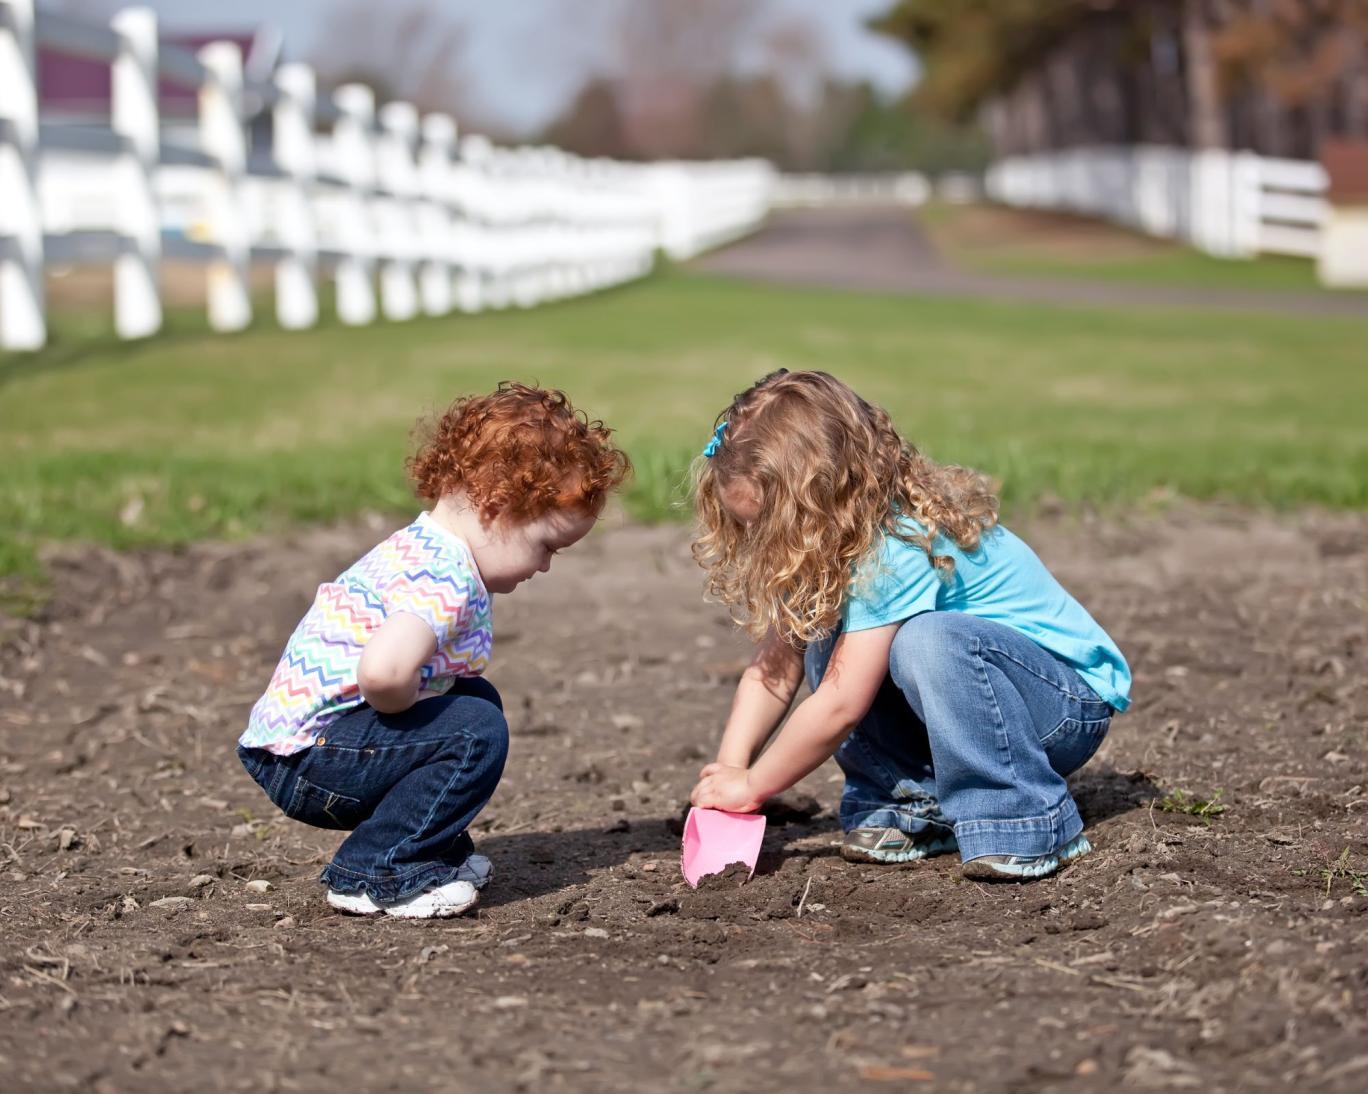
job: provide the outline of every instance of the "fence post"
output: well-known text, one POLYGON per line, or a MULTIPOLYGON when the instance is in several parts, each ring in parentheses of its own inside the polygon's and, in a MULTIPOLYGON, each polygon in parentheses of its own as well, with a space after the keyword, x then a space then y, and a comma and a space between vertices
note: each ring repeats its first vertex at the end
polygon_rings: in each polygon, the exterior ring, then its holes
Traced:
POLYGON ((246 166, 247 151, 242 112, 243 71, 240 50, 234 43, 216 42, 203 47, 197 54, 209 75, 199 94, 200 138, 203 151, 219 160, 219 170, 213 183, 210 202, 211 236, 220 253, 208 265, 208 311, 210 327, 219 331, 234 331, 244 329, 251 321, 251 304, 248 286, 249 234, 244 212, 241 189, 246 166))
POLYGON ((1263 182, 1260 157, 1253 152, 1242 151, 1233 154, 1231 173, 1231 255, 1244 258, 1255 258, 1261 249, 1260 228, 1263 217, 1263 182))
POLYGON ((46 343, 43 221, 37 186, 39 113, 36 74, 33 0, 0 0, 6 18, 0 19, 0 348, 15 350, 37 350, 46 343))
POLYGON ((1195 246, 1209 254, 1220 257, 1233 257, 1232 220, 1233 185, 1231 153, 1222 149, 1202 148, 1190 153, 1191 189, 1191 224, 1189 239, 1195 246))
POLYGON ((687 169, 683 164, 672 162, 651 165, 651 178, 659 215, 660 229, 659 247, 673 260, 684 260, 694 256, 698 249, 696 218, 696 202, 691 200, 691 181, 687 169))
POLYGON ((150 8, 132 8, 116 14, 111 23, 119 38, 119 52, 112 65, 111 123, 114 132, 126 140, 128 151, 119 157, 117 182, 118 208, 124 245, 115 261, 114 280, 115 327, 120 338, 131 339, 151 335, 161 328, 163 316, 160 298, 161 226, 154 180, 160 157, 160 126, 157 97, 157 65, 158 37, 156 15, 150 8))
POLYGON ((458 141, 457 187, 460 210, 458 217, 459 244, 457 287, 457 306, 462 312, 473 313, 481 311, 490 305, 487 270, 490 241, 488 197, 490 189, 486 166, 492 150, 489 141, 481 135, 469 134, 458 141))
POLYGON ((453 304, 453 241, 451 205, 452 199, 452 171, 451 156, 456 137, 456 125, 452 118, 443 114, 429 114, 422 121, 422 145, 419 158, 420 188, 425 200, 420 206, 420 229, 426 254, 420 273, 420 292, 424 309, 430 315, 444 315, 451 311, 453 304))
POLYGON ((370 88, 359 84, 347 84, 334 91, 334 102, 342 116, 334 126, 333 139, 338 169, 350 186, 341 241, 347 253, 339 262, 336 271, 336 297, 339 320, 348 325, 363 325, 375 321, 376 303, 373 276, 374 255, 370 219, 370 193, 375 183, 375 167, 371 133, 374 116, 374 97, 370 88))
POLYGON ((316 95, 315 73, 307 64, 293 63, 282 65, 274 76, 278 95, 273 111, 273 149, 276 165, 289 177, 277 230, 288 253, 275 267, 276 310, 279 323, 284 329, 302 329, 314 326, 318 319, 317 266, 317 236, 310 190, 317 168, 313 129, 316 95))
POLYGON ((390 253, 381 260, 380 282, 382 310, 388 319, 400 321, 413 318, 418 312, 418 298, 414 270, 417 247, 415 220, 418 189, 413 155, 419 127, 416 108, 405 102, 389 102, 379 110, 380 135, 377 145, 377 165, 380 185, 385 192, 379 199, 381 234, 390 253))

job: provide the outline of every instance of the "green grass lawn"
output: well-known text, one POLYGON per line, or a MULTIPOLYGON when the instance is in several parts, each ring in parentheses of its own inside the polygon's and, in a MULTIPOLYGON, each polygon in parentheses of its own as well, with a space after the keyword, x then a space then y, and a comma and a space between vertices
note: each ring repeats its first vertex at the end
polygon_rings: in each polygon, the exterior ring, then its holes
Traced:
POLYGON ((62 319, 51 347, 39 355, 0 357, 0 574, 35 576, 35 549, 45 540, 84 540, 125 547, 245 534, 293 522, 326 521, 369 508, 399 514, 414 508, 401 469, 415 417, 439 410, 460 393, 490 389, 499 378, 517 378, 565 387, 576 403, 616 428, 639 467, 626 504, 641 518, 668 516, 687 460, 706 442, 715 414, 755 377, 778 367, 830 369, 888 408, 906 434, 939 459, 974 464, 1000 477, 1009 512, 1047 495, 1117 508, 1172 494, 1278 506, 1304 502, 1353 508, 1368 504, 1368 432, 1361 427, 1368 386, 1361 345, 1368 326, 1347 320, 1064 309, 964 300, 929 300, 762 286, 673 272, 615 291, 538 310, 288 333, 264 325, 237 336, 211 335, 194 315, 178 314, 162 336, 140 343, 117 343, 86 316, 62 319))
POLYGON ((1066 215, 985 207, 933 204, 918 212, 940 250, 953 264, 970 271, 1008 276, 1100 280, 1141 284, 1165 284, 1217 289, 1322 292, 1312 259, 1267 254, 1251 260, 1217 258, 1182 245, 1148 238, 1100 221, 1066 215))
POLYGON ((1038 276, 1071 279, 1101 279, 1120 282, 1181 285, 1193 287, 1312 292, 1323 291, 1317 281, 1312 260, 1286 256, 1263 256, 1250 262, 1220 259, 1189 249, 1176 247, 1166 254, 1125 258, 1065 259, 1043 254, 1024 253, 993 258, 978 256, 967 260, 968 265, 981 272, 1018 276, 1038 276))

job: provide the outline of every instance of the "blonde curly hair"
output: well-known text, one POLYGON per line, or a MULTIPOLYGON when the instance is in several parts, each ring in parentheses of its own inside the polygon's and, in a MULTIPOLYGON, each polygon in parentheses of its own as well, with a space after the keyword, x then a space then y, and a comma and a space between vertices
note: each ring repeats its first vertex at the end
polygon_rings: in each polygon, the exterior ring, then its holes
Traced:
POLYGON ((893 536, 920 547, 945 580, 954 573, 952 557, 934 554, 933 541, 942 534, 966 551, 976 550, 983 533, 998 523, 998 502, 989 478, 971 469, 934 463, 898 434, 887 412, 859 397, 849 386, 823 371, 779 371, 766 376, 736 398, 717 420, 721 440, 692 466, 697 527, 691 553, 707 573, 707 592, 729 606, 738 622, 757 640, 772 630, 794 646, 821 638, 835 629, 858 566, 871 554, 881 535, 893 536), (747 484, 759 506, 757 518, 744 524, 725 508, 719 493, 737 483, 747 484), (913 517, 926 534, 918 534, 900 520, 913 517))

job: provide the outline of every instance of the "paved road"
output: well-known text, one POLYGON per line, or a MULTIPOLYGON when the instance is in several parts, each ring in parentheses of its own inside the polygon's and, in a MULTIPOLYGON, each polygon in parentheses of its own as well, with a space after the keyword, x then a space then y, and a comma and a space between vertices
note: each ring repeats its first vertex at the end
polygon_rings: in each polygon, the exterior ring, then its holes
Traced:
POLYGON ((1273 291, 990 275, 954 270, 941 259, 926 234, 905 209, 869 207, 786 211, 775 215, 761 232, 695 261, 695 268, 728 275, 783 283, 828 286, 855 290, 1121 307, 1133 306, 1368 318, 1368 294, 1273 291))

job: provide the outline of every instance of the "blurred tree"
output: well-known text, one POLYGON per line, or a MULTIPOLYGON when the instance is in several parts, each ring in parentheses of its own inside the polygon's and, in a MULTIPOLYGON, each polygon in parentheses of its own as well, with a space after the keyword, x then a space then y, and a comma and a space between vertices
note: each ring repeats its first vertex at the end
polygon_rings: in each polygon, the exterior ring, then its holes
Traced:
POLYGON ((879 155, 861 153, 850 132, 870 112, 884 112, 889 123, 897 116, 877 100, 870 89, 829 79, 829 45, 811 19, 784 10, 772 0, 689 0, 632 0, 620 25, 619 60, 612 76, 593 79, 540 139, 582 154, 606 154, 627 158, 764 156, 787 170, 828 170, 839 156, 853 169, 866 160, 896 168, 890 141, 864 138, 866 145, 883 144, 879 155))
POLYGON ((986 98, 1013 85, 1020 77, 1039 61, 1075 23, 1096 6, 1088 0, 902 0, 872 26, 908 43, 924 62, 924 75, 915 97, 920 105, 951 120, 968 120, 986 98))
POLYGON ((329 18, 311 55, 322 86, 331 88, 350 82, 365 84, 375 92, 377 103, 398 99, 409 101, 423 111, 439 111, 459 116, 463 124, 469 123, 474 106, 472 90, 458 61, 468 42, 468 30, 460 23, 447 18, 423 0, 377 6, 369 0, 350 0, 329 18))
POLYGON ((703 115, 707 90, 733 70, 740 44, 765 14, 772 0, 742 3, 732 0, 630 0, 619 26, 619 70, 617 101, 627 142, 642 158, 695 157, 704 156, 703 115))
POLYGON ((983 116, 1000 153, 1091 143, 1175 143, 1201 147, 1246 147, 1276 155, 1314 156, 1319 142, 1331 134, 1368 135, 1368 0, 902 0, 874 26, 912 45, 923 61, 926 76, 913 98, 914 105, 951 120, 983 116))
POLYGON ((1288 126, 1302 126, 1313 132, 1368 136, 1368 0, 1247 0, 1233 5, 1212 41, 1222 93, 1236 105, 1234 124, 1245 142, 1285 148, 1289 143, 1288 126))
POLYGON ((586 156, 602 156, 620 159, 633 158, 634 152, 628 143, 619 105, 617 82, 599 77, 586 83, 565 113, 553 122, 539 141, 586 156))
POLYGON ((910 109, 905 102, 884 102, 867 85, 859 88, 860 110, 847 128, 842 141, 829 158, 828 168, 840 172, 870 172, 915 169, 934 174, 957 170, 979 170, 989 163, 991 152, 986 135, 976 125, 951 123, 922 110, 910 109))
POLYGON ((708 90, 705 101, 703 119, 706 136, 706 153, 709 157, 724 158, 759 156, 781 165, 787 165, 788 155, 786 136, 789 106, 779 82, 772 76, 743 79, 728 75, 721 78, 708 90))

